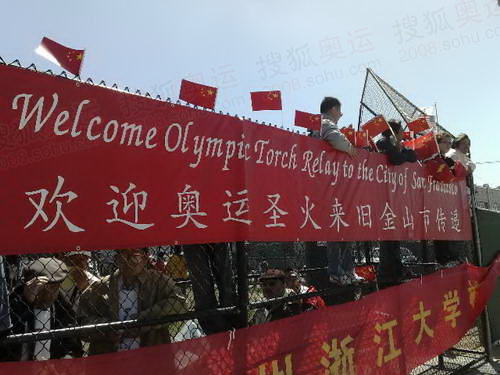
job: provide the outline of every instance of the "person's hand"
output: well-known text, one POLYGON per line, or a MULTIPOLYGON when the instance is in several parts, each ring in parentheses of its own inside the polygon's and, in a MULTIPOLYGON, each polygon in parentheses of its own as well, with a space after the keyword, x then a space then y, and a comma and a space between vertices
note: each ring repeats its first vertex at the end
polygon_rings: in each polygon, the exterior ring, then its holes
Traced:
POLYGON ((88 284, 89 286, 89 281, 86 274, 84 270, 78 267, 71 267, 70 270, 70 275, 75 284, 78 289, 78 290, 82 291, 87 288, 88 284))
POLYGON ((37 296, 49 281, 49 279, 45 276, 39 276, 33 278, 26 282, 23 293, 25 299, 29 304, 33 304, 37 296))

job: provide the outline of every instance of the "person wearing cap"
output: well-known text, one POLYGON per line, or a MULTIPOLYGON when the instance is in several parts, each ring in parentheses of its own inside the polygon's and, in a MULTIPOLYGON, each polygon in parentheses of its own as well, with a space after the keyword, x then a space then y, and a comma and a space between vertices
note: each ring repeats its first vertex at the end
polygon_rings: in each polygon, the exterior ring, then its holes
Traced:
POLYGON ((73 306, 75 311, 77 311, 80 297, 83 291, 91 284, 99 280, 100 279, 88 270, 89 266, 89 260, 91 256, 91 251, 71 251, 63 254, 63 260, 69 271, 67 276, 62 283, 60 291, 70 302, 73 306))
MULTIPOLYGON (((300 299, 295 301, 287 302, 275 301, 263 308, 257 309, 251 321, 250 325, 254 325, 272 321, 292 316, 303 312, 300 299)), ((260 276, 259 280, 264 297, 268 300, 272 300, 276 298, 289 297, 297 294, 293 290, 286 287, 286 275, 282 270, 276 269, 269 269, 260 276)))
MULTIPOLYGON (((75 315, 71 314, 72 308, 70 303, 59 291, 61 283, 67 276, 68 270, 63 262, 55 258, 40 258, 29 262, 23 270, 22 285, 14 289, 10 297, 12 328, 12 334, 19 334, 63 328, 76 325, 75 315)), ((69 357, 80 357, 83 353, 81 341, 75 337, 43 340, 21 344, 11 344, 6 348, 0 349, 0 360, 7 361, 45 360, 69 357)))
MULTIPOLYGON (((298 272, 292 269, 287 269, 285 273, 286 275, 286 287, 293 290, 297 294, 313 293, 317 291, 314 286, 306 286, 304 280, 298 273, 298 272)), ((325 307, 326 305, 323 299, 319 296, 314 296, 302 300, 302 311, 308 311, 318 309, 325 307)))
MULTIPOLYGON (((79 312, 84 324, 93 324, 132 320, 151 320, 174 314, 180 314, 187 311, 184 298, 180 294, 173 280, 166 274, 147 267, 148 261, 147 247, 140 249, 126 249, 117 251, 115 257, 118 268, 114 273, 99 280, 90 285, 83 293, 80 299, 79 312)), ((170 343, 169 323, 158 326, 146 326, 139 329, 128 329, 118 332, 96 334, 86 339, 90 341, 89 350, 89 355, 134 349, 141 347, 170 343)))

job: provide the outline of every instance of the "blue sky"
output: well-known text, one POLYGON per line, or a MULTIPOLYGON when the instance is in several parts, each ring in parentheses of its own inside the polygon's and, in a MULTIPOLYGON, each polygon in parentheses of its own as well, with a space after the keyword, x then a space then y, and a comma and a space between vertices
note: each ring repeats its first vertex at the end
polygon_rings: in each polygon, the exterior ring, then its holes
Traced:
MULTIPOLYGON (((340 125, 357 124, 359 105, 366 66, 371 66, 375 72, 419 106, 437 105, 440 123, 453 133, 466 132, 471 137, 473 161, 500 160, 500 148, 496 146, 500 125, 498 112, 500 73, 500 10, 496 0, 389 1, 289 0, 229 0, 171 2, 163 1, 100 1, 70 2, 61 0, 11 2, 3 1, 0 23, 0 56, 7 60, 20 59, 25 66, 32 62, 43 69, 59 69, 32 52, 44 35, 68 46, 87 49, 82 76, 178 99, 180 80, 184 78, 219 87, 216 109, 288 127, 293 121, 294 109, 317 113, 322 96, 336 96, 343 102, 343 116, 340 125), (249 91, 282 89, 283 112, 250 112, 249 91)), ((478 165, 475 175, 476 183, 500 187, 500 164, 478 165)))

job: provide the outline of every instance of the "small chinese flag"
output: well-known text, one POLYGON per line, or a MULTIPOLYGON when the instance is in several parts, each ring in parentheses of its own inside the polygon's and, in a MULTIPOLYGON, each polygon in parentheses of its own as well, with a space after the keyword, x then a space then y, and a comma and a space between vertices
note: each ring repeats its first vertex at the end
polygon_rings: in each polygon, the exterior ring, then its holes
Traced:
POLYGON ((355 131, 351 126, 349 127, 344 127, 338 130, 349 140, 349 142, 353 145, 355 145, 355 131))
POLYGON ((360 277, 368 281, 373 281, 376 279, 376 275, 375 268, 373 265, 366 265, 364 266, 356 266, 355 269, 355 273, 360 277))
POLYGON ((367 131, 370 138, 374 137, 386 130, 389 129, 389 125, 386 121, 383 116, 377 116, 372 119, 360 127, 363 131, 367 131))
POLYGON ((453 170, 456 180, 461 180, 465 179, 468 175, 468 172, 464 165, 459 161, 457 159, 454 164, 453 170))
POLYGON ((261 91, 259 92, 250 92, 251 96, 252 108, 253 111, 268 110, 282 110, 281 95, 281 91, 261 91))
POLYGON ((79 50, 68 48, 48 38, 44 37, 35 51, 36 53, 75 75, 79 75, 84 55, 84 50, 79 50))
POLYGON ((416 152, 418 160, 425 160, 430 158, 438 154, 439 150, 435 137, 434 133, 432 131, 428 133, 415 139, 403 142, 403 145, 407 148, 414 150, 416 152))
POLYGON ((440 157, 433 158, 435 159, 430 160, 425 163, 426 169, 429 174, 433 176, 434 180, 442 182, 449 182, 455 180, 455 177, 451 170, 448 166, 446 162, 440 157))
POLYGON ((296 110, 295 113, 295 126, 303 127, 308 129, 315 130, 320 130, 321 124, 321 116, 318 114, 313 114, 296 110))
POLYGON ((368 135, 368 132, 364 131, 355 131, 355 144, 353 144, 357 147, 370 147, 370 139, 368 135))
POLYGON ((430 126, 428 121, 426 117, 422 117, 409 123, 408 124, 407 126, 409 130, 415 132, 415 133, 419 133, 424 131, 430 128, 430 126))
POLYGON ((181 85, 179 99, 192 104, 198 106, 210 109, 214 108, 217 92, 217 88, 196 83, 183 79, 181 85))

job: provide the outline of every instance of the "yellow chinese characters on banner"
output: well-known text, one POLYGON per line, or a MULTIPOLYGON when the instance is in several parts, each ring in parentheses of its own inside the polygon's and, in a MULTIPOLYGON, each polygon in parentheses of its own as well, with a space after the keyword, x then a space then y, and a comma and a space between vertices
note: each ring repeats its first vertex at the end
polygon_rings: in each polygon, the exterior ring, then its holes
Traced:
POLYGON ((458 291, 456 290, 451 290, 444 294, 443 306, 443 310, 446 314, 444 318, 446 322, 450 322, 451 328, 456 328, 456 319, 461 315, 461 311, 458 308, 460 304, 460 299, 458 295, 458 291))
POLYGON ((258 366, 256 373, 256 375, 293 375, 292 358, 292 352, 280 360, 277 359, 272 361, 263 363, 258 366))
POLYGON ((478 281, 474 280, 468 280, 468 288, 467 288, 469 299, 469 303, 472 308, 475 308, 476 301, 477 291, 480 285, 480 283, 478 281))
POLYGON ((325 368, 324 375, 355 375, 355 367, 353 358, 355 350, 348 346, 355 340, 349 335, 340 340, 340 347, 339 347, 337 338, 332 339, 330 346, 326 341, 320 346, 327 356, 323 356, 320 361, 321 365, 325 368))
POLYGON ((378 344, 379 346, 377 353, 376 363, 377 367, 382 367, 382 365, 396 358, 402 354, 401 349, 395 347, 394 333, 393 331, 394 327, 398 325, 397 319, 395 319, 382 324, 376 323, 375 327, 376 333, 373 338, 374 343, 378 344), (383 331, 387 331, 388 338, 389 344, 389 352, 384 355, 384 344, 381 335, 383 331))
POLYGON ((431 310, 426 310, 424 309, 424 305, 422 301, 420 301, 419 304, 419 311, 418 313, 413 315, 413 321, 419 321, 420 323, 420 327, 418 335, 415 339, 415 343, 418 344, 421 342, 424 333, 431 338, 434 337, 434 331, 428 326, 426 322, 426 318, 431 315, 431 310))

